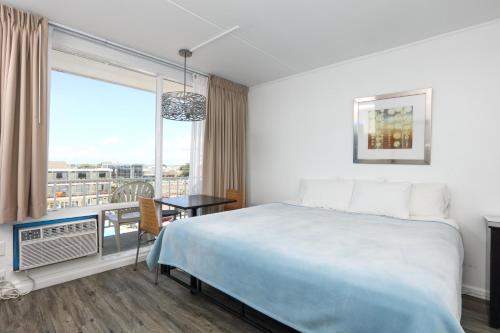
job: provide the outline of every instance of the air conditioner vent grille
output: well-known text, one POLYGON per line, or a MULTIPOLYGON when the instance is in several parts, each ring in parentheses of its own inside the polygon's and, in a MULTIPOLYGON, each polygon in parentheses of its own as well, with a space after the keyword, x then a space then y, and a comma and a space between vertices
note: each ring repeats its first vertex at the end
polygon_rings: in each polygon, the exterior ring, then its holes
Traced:
POLYGON ((56 224, 30 229, 19 230, 19 240, 19 269, 21 270, 33 268, 77 258, 97 253, 98 249, 97 234, 97 222, 95 218, 91 220, 86 220, 56 224))
POLYGON ((47 239, 48 238, 57 237, 65 235, 72 234, 80 232, 86 232, 96 230, 96 224, 91 221, 82 221, 84 222, 70 223, 62 225, 50 226, 42 228, 43 238, 47 239))

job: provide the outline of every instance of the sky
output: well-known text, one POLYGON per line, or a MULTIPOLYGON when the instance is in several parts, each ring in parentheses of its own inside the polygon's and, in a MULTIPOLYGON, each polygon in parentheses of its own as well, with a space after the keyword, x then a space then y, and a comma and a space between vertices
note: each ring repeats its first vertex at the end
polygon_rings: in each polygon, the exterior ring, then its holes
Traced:
MULTIPOLYGON (((53 71, 51 75, 51 91, 49 133, 49 161, 64 161, 72 164, 110 162, 147 164, 154 165, 155 153, 155 94, 150 92, 61 72, 53 71)), ((191 122, 163 120, 163 164, 176 165, 190 162, 191 122)))

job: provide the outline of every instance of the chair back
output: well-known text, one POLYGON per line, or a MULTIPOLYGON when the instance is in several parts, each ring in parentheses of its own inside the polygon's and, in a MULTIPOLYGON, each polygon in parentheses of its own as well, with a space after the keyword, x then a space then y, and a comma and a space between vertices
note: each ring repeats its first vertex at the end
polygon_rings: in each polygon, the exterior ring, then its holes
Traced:
POLYGON ((237 201, 232 203, 231 203, 224 205, 224 211, 239 209, 243 208, 243 192, 232 189, 228 189, 227 188, 225 197, 229 199, 232 199, 237 201))
POLYGON ((135 202, 139 200, 139 197, 149 198, 153 198, 154 194, 154 187, 150 184, 146 182, 142 181, 134 181, 125 184, 117 188, 112 194, 110 201, 110 203, 135 202))
POLYGON ((139 200, 140 217, 139 224, 139 231, 144 231, 153 235, 158 236, 160 232, 160 228, 158 218, 156 212, 155 206, 154 199, 150 198, 146 198, 140 197, 139 200))

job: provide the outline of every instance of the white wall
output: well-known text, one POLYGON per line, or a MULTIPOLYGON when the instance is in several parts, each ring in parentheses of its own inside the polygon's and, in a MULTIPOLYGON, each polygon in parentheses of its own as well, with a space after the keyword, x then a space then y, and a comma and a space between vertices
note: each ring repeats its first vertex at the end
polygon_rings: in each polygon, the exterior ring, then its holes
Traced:
POLYGON ((485 214, 500 214, 500 86, 500 20, 414 44, 304 73, 250 88, 249 101, 248 138, 248 198, 251 204, 256 204, 293 198, 297 194, 299 178, 304 177, 323 177, 334 176, 360 178, 384 177, 389 180, 438 181, 448 183, 452 193, 451 215, 460 225, 465 247, 464 284, 468 290, 480 295, 487 284, 486 264, 487 260, 486 241, 487 229, 482 218, 485 214), (352 164, 353 98, 428 87, 433 88, 433 119, 432 162, 430 166, 380 165, 352 164))

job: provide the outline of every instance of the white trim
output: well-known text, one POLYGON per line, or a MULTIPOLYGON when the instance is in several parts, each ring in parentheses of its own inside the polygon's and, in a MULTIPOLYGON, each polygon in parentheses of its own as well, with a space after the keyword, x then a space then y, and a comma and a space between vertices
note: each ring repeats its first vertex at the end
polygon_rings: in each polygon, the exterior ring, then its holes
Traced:
POLYGON ((161 198, 162 194, 162 187, 163 155, 163 122, 161 106, 162 102, 164 76, 157 76, 156 81, 156 92, 155 129, 155 197, 161 198))
POLYGON ((465 32, 474 30, 500 23, 500 19, 494 19, 486 22, 445 33, 399 46, 353 58, 337 62, 305 71, 269 81, 250 86, 250 88, 255 89, 285 81, 291 80, 297 78, 318 72, 343 66, 347 64, 358 62, 375 57, 381 56, 385 54, 391 53, 413 47, 419 45, 428 43, 433 41, 452 36, 465 32))
POLYGON ((47 58, 47 89, 46 104, 47 102, 46 108, 47 112, 46 113, 46 153, 45 160, 47 175, 45 175, 46 179, 47 187, 48 185, 48 168, 49 164, 50 132, 50 116, 51 112, 50 108, 51 104, 51 96, 52 74, 52 51, 53 31, 53 27, 49 26, 48 33, 47 58))
POLYGON ((88 215, 101 215, 103 211, 120 209, 125 208, 138 207, 138 202, 125 202, 121 203, 114 203, 98 205, 81 207, 70 207, 53 210, 47 212, 47 215, 36 219, 30 218, 24 219, 26 220, 15 222, 19 224, 41 221, 59 219, 66 218, 83 216, 88 215))
MULTIPOLYGON (((107 255, 102 257, 98 255, 74 260, 48 266, 38 269, 34 269, 27 272, 29 276, 35 283, 34 290, 40 289, 63 283, 95 274, 129 265, 134 263, 136 250, 134 249, 111 255, 107 255)), ((15 286, 23 293, 31 291, 33 287, 32 282, 24 276, 19 280, 14 282, 15 286)), ((139 262, 144 261, 151 246, 140 248, 139 257, 139 262)))
MULTIPOLYGON (((129 250, 120 253, 99 257, 99 255, 95 256, 78 259, 48 266, 42 268, 29 271, 29 275, 35 282, 35 290, 41 289, 99 273, 129 265, 134 263, 135 259, 135 250, 129 250)), ((482 288, 464 284, 462 286, 462 294, 485 300, 489 300, 489 292, 482 288)), ((16 286, 23 293, 31 290, 32 286, 32 282, 23 276, 22 280, 14 282, 16 286)), ((139 258, 139 262, 144 261, 152 246, 148 246, 140 249, 139 258)), ((16 274, 22 274, 25 272, 21 272, 16 274)))
POLYGON ((474 297, 485 300, 489 300, 489 291, 486 291, 485 289, 469 285, 463 284, 462 287, 462 294, 468 295, 474 297))

